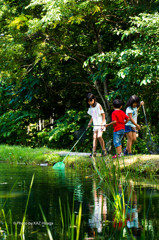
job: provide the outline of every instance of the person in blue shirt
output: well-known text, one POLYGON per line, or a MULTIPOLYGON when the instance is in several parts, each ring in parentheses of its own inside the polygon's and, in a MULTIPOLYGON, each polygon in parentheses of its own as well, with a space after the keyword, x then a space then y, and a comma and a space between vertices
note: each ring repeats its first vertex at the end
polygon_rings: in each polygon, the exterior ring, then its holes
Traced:
POLYGON ((131 119, 125 125, 125 132, 128 140, 127 141, 127 146, 125 150, 124 151, 124 155, 132 155, 132 146, 135 141, 136 141, 136 133, 138 129, 139 131, 141 127, 137 123, 137 117, 139 108, 145 103, 142 100, 140 103, 139 97, 135 95, 132 95, 129 99, 126 105, 126 115, 131 119))

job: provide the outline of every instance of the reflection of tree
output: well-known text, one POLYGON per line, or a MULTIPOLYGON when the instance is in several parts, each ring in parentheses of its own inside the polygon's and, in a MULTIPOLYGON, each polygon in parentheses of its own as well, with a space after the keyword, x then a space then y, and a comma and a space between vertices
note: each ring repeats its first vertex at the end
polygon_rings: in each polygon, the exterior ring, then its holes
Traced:
POLYGON ((90 228, 89 231, 89 235, 91 236, 95 236, 96 234, 97 233, 95 232, 100 233, 102 232, 103 224, 103 220, 106 220, 107 208, 107 206, 106 197, 104 197, 102 191, 97 192, 96 187, 95 180, 93 183, 93 189, 94 205, 89 205, 90 210, 91 212, 91 216, 89 220, 88 220, 90 228))

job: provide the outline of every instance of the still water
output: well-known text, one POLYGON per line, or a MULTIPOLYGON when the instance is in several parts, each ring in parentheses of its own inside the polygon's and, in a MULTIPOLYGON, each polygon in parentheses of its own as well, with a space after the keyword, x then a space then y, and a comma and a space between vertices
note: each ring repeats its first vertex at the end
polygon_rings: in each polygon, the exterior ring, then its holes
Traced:
MULTIPOLYGON (((6 216, 11 209, 13 232, 16 224, 19 232, 25 210, 30 184, 33 174, 35 175, 28 206, 25 223, 25 239, 32 240, 42 240, 49 239, 46 228, 39 206, 41 206, 45 215, 54 240, 65 239, 69 239, 66 234, 62 235, 62 224, 59 203, 59 197, 65 213, 69 207, 71 210, 74 202, 74 214, 78 215, 80 203, 82 203, 82 216, 80 234, 80 240, 89 239, 145 239, 149 240, 154 239, 159 239, 159 184, 155 183, 153 184, 145 180, 139 181, 131 179, 130 184, 119 182, 113 194, 109 184, 104 185, 97 180, 92 174, 85 171, 78 171, 67 169, 61 172, 55 171, 50 167, 15 165, 0 163, 0 209, 4 208, 6 216), (119 211, 123 213, 119 216, 115 209, 114 204, 116 204, 119 198, 122 203, 119 211), (123 196, 122 188, 125 191, 123 196), (126 216, 124 219, 120 216, 126 216)), ((6 233, 4 220, 1 214, 0 219, 0 227, 2 232, 0 239, 15 239, 12 237, 8 237, 6 233)), ((10 229, 11 227, 9 224, 10 218, 6 218, 10 229)), ((68 225, 66 229, 70 227, 68 225)))

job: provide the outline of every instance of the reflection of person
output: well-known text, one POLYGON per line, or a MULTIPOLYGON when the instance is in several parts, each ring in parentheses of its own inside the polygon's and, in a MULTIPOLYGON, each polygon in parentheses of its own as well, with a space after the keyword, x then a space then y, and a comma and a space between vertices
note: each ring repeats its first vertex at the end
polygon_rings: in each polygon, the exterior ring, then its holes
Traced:
POLYGON ((101 191, 100 190, 97 194, 96 185, 94 181, 93 185, 94 201, 94 205, 92 210, 92 206, 90 204, 90 209, 92 212, 91 218, 88 221, 90 229, 89 230, 89 235, 93 237, 94 235, 95 237, 97 231, 97 233, 101 233, 102 231, 102 224, 103 220, 106 220, 107 208, 106 198, 103 195, 101 191))
POLYGON ((137 195, 133 188, 132 189, 132 185, 129 185, 128 190, 128 201, 126 205, 125 200, 125 194, 123 193, 122 188, 123 188, 121 184, 119 184, 118 187, 118 194, 117 194, 115 199, 116 201, 115 207, 116 207, 113 221, 114 227, 115 228, 119 230, 124 229, 122 228, 127 227, 129 233, 135 237, 141 235, 142 228, 140 224, 139 225, 138 213, 141 209, 141 207, 137 208, 137 195))
POLYGON ((130 120, 125 126, 125 132, 128 140, 127 141, 127 146, 125 150, 124 149, 124 154, 127 155, 132 155, 132 149, 131 151, 132 145, 136 140, 136 129, 140 130, 141 126, 137 124, 137 117, 138 111, 141 105, 144 105, 144 102, 142 101, 140 102, 138 97, 136 95, 132 95, 129 99, 126 105, 126 115, 128 115, 130 119, 130 120))
POLYGON ((106 123, 105 117, 105 113, 104 113, 103 109, 100 104, 96 102, 96 98, 95 97, 92 93, 88 93, 87 96, 87 102, 89 105, 88 113, 91 117, 91 118, 88 124, 88 126, 89 128, 92 122, 93 122, 94 127, 93 128, 93 155, 95 158, 96 154, 97 140, 99 140, 102 150, 102 156, 106 156, 106 152, 105 145, 104 141, 102 137, 103 131, 105 131, 105 126, 104 126, 106 123))
POLYGON ((134 237, 140 236, 141 234, 142 227, 139 223, 138 214, 139 211, 140 213, 141 207, 138 208, 137 205, 137 196, 136 191, 133 190, 131 185, 130 184, 128 191, 128 195, 131 196, 130 201, 129 203, 128 201, 127 210, 127 228, 129 229, 130 233, 132 233, 134 237))

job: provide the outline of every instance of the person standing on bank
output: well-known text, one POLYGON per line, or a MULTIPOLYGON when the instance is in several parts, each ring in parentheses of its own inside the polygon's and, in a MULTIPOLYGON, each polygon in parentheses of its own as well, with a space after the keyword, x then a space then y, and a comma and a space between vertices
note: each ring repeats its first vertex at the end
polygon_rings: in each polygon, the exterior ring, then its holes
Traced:
POLYGON ((97 102, 95 97, 92 93, 88 93, 86 99, 89 106, 90 106, 87 113, 91 116, 91 118, 88 124, 88 127, 90 127, 93 121, 93 156, 96 157, 97 140, 98 142, 99 140, 102 150, 102 156, 106 156, 105 142, 104 141, 102 137, 103 131, 105 131, 106 127, 105 129, 106 122, 105 118, 105 114, 101 105, 97 102))
POLYGON ((142 100, 140 103, 139 98, 139 97, 135 95, 132 95, 129 99, 126 105, 126 114, 130 119, 130 121, 126 123, 125 127, 125 131, 127 138, 127 146, 125 150, 124 148, 124 155, 133 155, 132 152, 132 146, 133 144, 136 140, 136 132, 141 129, 140 125, 137 124, 137 117, 139 108, 143 105, 144 105, 144 102, 142 100))
POLYGON ((122 108, 123 103, 122 102, 120 99, 115 99, 113 102, 113 106, 114 110, 112 114, 112 122, 111 122, 108 124, 106 124, 106 127, 113 125, 114 130, 113 135, 113 142, 116 149, 116 154, 112 157, 114 158, 112 159, 117 158, 122 156, 122 138, 124 137, 125 129, 125 124, 130 120, 128 116, 126 115, 124 111, 121 110, 122 108))

